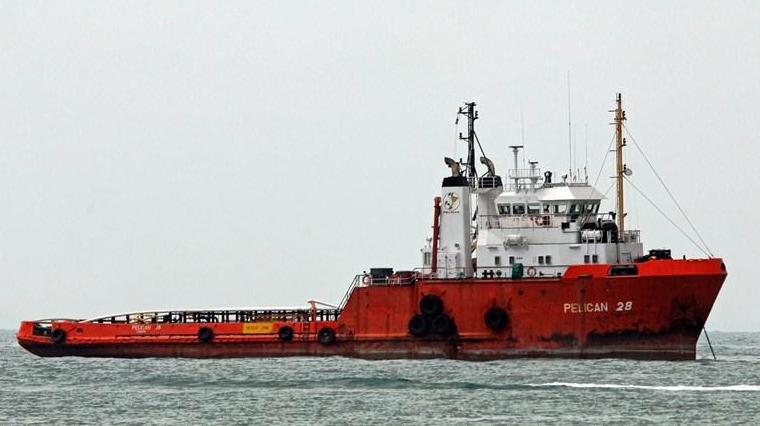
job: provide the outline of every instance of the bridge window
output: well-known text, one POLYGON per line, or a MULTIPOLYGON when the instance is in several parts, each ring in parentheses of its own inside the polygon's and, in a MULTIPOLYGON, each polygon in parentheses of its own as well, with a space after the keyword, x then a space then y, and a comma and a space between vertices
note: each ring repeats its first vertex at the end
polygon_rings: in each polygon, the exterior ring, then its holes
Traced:
POLYGON ((515 215, 524 215, 525 213, 525 205, 523 204, 512 204, 512 214, 515 215))
POLYGON ((527 209, 528 207, 528 214, 533 215, 539 214, 540 212, 540 204, 538 203, 530 203, 532 204, 528 204, 527 209))
POLYGON ((567 204, 555 204, 554 207, 554 213, 557 214, 563 215, 567 213, 567 204))
POLYGON ((599 205, 599 204, 594 203, 590 203, 585 205, 585 213, 590 214, 594 214, 598 211, 599 205))
POLYGON ((592 263, 598 263, 598 256, 599 255, 596 254, 592 255, 592 263))
POLYGON ((504 215, 510 215, 510 205, 508 204, 498 204, 498 208, 499 214, 504 215))
POLYGON ((552 264, 552 260, 551 255, 546 255, 545 258, 545 263, 546 265, 550 265, 552 264))
POLYGON ((538 256, 538 263, 539 265, 543 265, 544 263, 544 256, 538 256))

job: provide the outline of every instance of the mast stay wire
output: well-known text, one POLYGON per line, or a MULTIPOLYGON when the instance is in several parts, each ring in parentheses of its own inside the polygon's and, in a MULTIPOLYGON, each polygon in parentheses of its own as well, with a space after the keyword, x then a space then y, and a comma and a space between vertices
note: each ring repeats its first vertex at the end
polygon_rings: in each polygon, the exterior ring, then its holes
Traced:
POLYGON ((632 187, 647 201, 667 220, 685 237, 696 247, 703 253, 708 256, 713 257, 691 237, 674 221, 642 191, 626 176, 624 174, 624 178, 628 183, 632 187))
POLYGON ((607 190, 602 194, 606 197, 610 190, 615 186, 615 182, 613 181, 612 185, 611 183, 610 185, 607 189, 607 190))
MULTIPOLYGON (((590 198, 599 180, 605 165, 611 149, 613 143, 615 139, 614 132, 607 149, 601 165, 600 166, 598 173, 595 179, 594 184, 590 186, 587 198, 590 198)), ((608 192, 612 187, 612 184, 605 192, 602 197, 606 197, 608 192)), ((613 184, 614 186, 614 181, 613 184)))
POLYGON ((645 160, 669 196, 700 241, 704 247, 703 252, 711 258, 714 256, 710 249, 686 213, 676 199, 664 181, 642 149, 625 125, 623 125, 626 133, 631 139, 639 152, 645 160))
POLYGON ((480 150, 483 157, 487 157, 486 156, 483 149, 481 145, 478 137, 476 132, 473 131, 473 134, 480 150))
POLYGON ((598 173, 594 181, 594 183, 589 189, 588 197, 587 198, 591 196, 593 190, 596 186, 601 175, 605 165, 614 141, 615 137, 614 132, 607 149, 601 165, 600 166, 598 173))

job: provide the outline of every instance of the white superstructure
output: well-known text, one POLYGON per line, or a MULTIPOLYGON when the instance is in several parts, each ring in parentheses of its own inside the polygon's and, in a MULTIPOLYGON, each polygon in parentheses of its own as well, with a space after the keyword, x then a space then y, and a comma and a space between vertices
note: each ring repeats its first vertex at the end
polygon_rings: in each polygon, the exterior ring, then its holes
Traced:
MULTIPOLYGON (((518 154, 522 146, 512 146, 515 168, 510 170, 503 179, 495 173, 492 162, 483 156, 480 160, 489 169, 481 177, 474 173, 474 152, 471 148, 464 172, 452 159, 446 159, 453 175, 444 179, 440 212, 440 228, 433 236, 439 235, 437 253, 433 254, 432 243, 422 249, 424 270, 440 277, 452 278, 477 276, 491 278, 512 275, 516 265, 522 265, 526 276, 561 276, 568 265, 588 263, 622 264, 631 263, 642 257, 644 253, 638 230, 620 230, 621 218, 612 212, 604 213, 599 211, 604 195, 586 182, 569 182, 566 175, 561 182, 552 182, 553 174, 548 171, 542 174, 536 162, 531 162, 528 169, 518 169, 518 154), (473 200, 476 208, 469 208, 473 200), (503 181, 509 182, 505 188, 503 181)), ((473 104, 467 104, 468 109, 459 111, 468 117, 471 135, 461 139, 475 140, 473 122, 477 117, 473 104)))
POLYGON ((602 213, 598 210, 604 195, 587 183, 550 182, 551 173, 542 176, 534 163, 529 170, 514 169, 509 172, 510 180, 518 181, 495 196, 477 197, 478 211, 488 211, 495 206, 495 214, 479 215, 475 218, 477 233, 476 259, 479 272, 501 271, 503 275, 511 270, 513 264, 519 263, 528 269, 528 275, 560 275, 568 265, 583 263, 630 263, 643 256, 643 247, 639 239, 639 231, 631 230, 620 233, 614 219, 614 213, 602 213))

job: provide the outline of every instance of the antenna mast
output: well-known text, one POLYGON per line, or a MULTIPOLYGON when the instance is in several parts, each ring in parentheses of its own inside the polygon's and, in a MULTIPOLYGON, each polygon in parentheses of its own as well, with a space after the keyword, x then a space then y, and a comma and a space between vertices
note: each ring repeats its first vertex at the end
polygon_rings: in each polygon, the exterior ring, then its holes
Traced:
POLYGON ((587 170, 588 164, 588 134, 587 129, 588 131, 588 125, 586 124, 584 128, 584 136, 585 152, 584 171, 584 175, 585 183, 588 183, 588 168, 587 170))
POLYGON ((570 73, 568 70, 567 77, 567 87, 568 109, 568 133, 569 155, 569 170, 570 172, 569 177, 572 181, 573 171, 573 157, 572 134, 571 114, 570 85, 570 73))
POLYGON ((624 188, 623 181, 626 170, 626 166, 623 161, 623 154, 622 149, 627 144, 623 136, 623 121, 626 120, 625 113, 622 107, 622 98, 619 92, 616 99, 615 121, 616 139, 616 175, 617 197, 617 217, 619 236, 624 236, 625 224, 624 197, 624 188))
POLYGON ((466 140, 468 144, 468 154, 466 166, 467 170, 467 177, 477 177, 475 166, 475 149, 474 151, 475 138, 474 121, 478 118, 477 111, 475 111, 476 102, 465 103, 465 107, 459 107, 459 114, 463 114, 467 117, 468 123, 468 132, 466 137, 460 133, 459 138, 462 140, 466 140))
MULTIPOLYGON (((521 146, 524 150, 525 142, 524 121, 522 103, 520 106, 520 119, 521 133, 520 131, 521 137, 521 146)), ((523 168, 525 168, 525 151, 523 151, 523 168)), ((517 170, 517 162, 515 162, 515 167, 517 170)))

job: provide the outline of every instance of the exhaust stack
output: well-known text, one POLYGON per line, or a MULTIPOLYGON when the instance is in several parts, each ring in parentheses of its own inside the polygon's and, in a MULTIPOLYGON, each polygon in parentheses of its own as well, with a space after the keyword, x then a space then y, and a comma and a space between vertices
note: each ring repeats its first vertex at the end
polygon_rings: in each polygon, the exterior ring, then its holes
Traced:
POLYGON ((441 278, 471 278, 473 274, 471 243, 471 193, 469 181, 465 176, 450 176, 443 179, 442 186, 442 200, 440 210, 440 237, 437 256, 437 276, 441 278))

